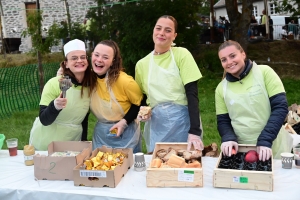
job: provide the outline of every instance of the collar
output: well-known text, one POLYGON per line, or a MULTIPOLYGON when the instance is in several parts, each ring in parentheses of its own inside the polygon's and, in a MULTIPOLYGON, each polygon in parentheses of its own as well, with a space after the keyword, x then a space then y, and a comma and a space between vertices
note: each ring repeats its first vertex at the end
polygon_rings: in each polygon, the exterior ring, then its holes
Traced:
POLYGON ((97 74, 97 76, 100 80, 101 79, 105 78, 106 74, 100 75, 97 74))
POLYGON ((249 59, 245 61, 245 68, 243 72, 241 73, 240 78, 237 78, 232 75, 233 74, 227 73, 226 74, 226 80, 230 82, 233 82, 240 81, 247 76, 252 68, 253 64, 253 62, 249 59))
POLYGON ((82 86, 82 83, 80 83, 75 79, 77 78, 71 77, 70 76, 71 81, 75 87, 80 86, 82 86))

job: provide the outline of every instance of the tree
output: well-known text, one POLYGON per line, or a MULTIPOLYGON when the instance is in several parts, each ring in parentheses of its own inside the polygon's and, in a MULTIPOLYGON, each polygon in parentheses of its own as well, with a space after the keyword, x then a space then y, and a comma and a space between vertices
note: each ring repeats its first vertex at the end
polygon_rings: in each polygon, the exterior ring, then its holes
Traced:
POLYGON ((270 2, 273 2, 276 6, 275 11, 278 13, 291 13, 293 17, 298 16, 300 15, 300 0, 282 0, 279 5, 277 0, 273 0, 270 2))
POLYGON ((232 33, 232 39, 240 43, 244 50, 247 52, 248 41, 247 34, 249 28, 253 7, 253 0, 242 1, 242 12, 241 14, 238 10, 238 4, 237 0, 226 0, 225 2, 226 8, 230 23, 231 23, 232 33))
POLYGON ((197 23, 198 18, 199 18, 197 14, 202 1, 196 0, 151 0, 153 1, 144 0, 132 2, 122 0, 114 4, 108 5, 102 0, 97 0, 98 6, 99 7, 90 9, 88 15, 93 19, 91 27, 92 34, 96 42, 110 38, 115 40, 119 44, 122 54, 123 62, 127 72, 128 73, 133 75, 136 62, 153 50, 154 45, 153 43, 152 36, 153 28, 156 22, 157 18, 163 15, 172 15, 178 20, 178 35, 175 41, 176 46, 183 46, 191 50, 197 46, 199 42, 200 27, 197 23))
POLYGON ((37 55, 38 65, 39 78, 40 88, 40 93, 41 95, 44 85, 44 73, 42 65, 42 55, 49 52, 50 51, 50 47, 56 44, 54 38, 50 36, 51 37, 47 37, 44 41, 42 34, 41 33, 42 15, 42 11, 39 10, 38 6, 36 12, 29 12, 27 18, 27 22, 28 28, 22 32, 21 36, 23 37, 27 37, 31 36, 32 44, 32 48, 30 52, 34 55, 37 55))

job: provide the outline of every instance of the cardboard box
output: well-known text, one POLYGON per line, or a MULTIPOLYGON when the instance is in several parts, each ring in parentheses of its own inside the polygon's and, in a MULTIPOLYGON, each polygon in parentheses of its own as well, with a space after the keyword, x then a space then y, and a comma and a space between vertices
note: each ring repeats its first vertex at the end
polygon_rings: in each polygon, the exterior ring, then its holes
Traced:
MULTIPOLYGON (((234 188, 241 189, 256 190, 269 191, 273 191, 273 186, 274 182, 273 177, 273 156, 271 159, 272 171, 258 171, 242 170, 226 169, 218 168, 220 161, 222 157, 222 153, 221 152, 213 174, 213 186, 221 188, 234 188)), ((239 144, 238 152, 247 152, 250 150, 256 150, 256 145, 251 145, 239 144)))
POLYGON ((120 182, 122 178, 132 166, 133 164, 133 151, 131 148, 125 149, 117 149, 109 148, 105 146, 100 147, 102 148, 98 148, 93 151, 92 154, 89 159, 90 159, 96 156, 99 151, 116 153, 121 152, 125 153, 128 157, 124 159, 123 163, 121 166, 117 166, 114 170, 103 171, 99 170, 87 170, 86 171, 85 166, 82 162, 76 166, 73 171, 74 183, 75 186, 79 186, 100 187, 108 187, 112 188, 116 187, 119 182, 120 182))
MULTIPOLYGON (((147 168, 147 172, 146 181, 147 187, 203 187, 203 173, 202 168, 149 168, 151 167, 147 168)), ((171 147, 176 150, 182 150, 187 149, 187 143, 156 143, 155 149, 153 153, 152 160, 156 157, 156 152, 161 149, 165 149, 167 150, 170 146, 171 147)))
POLYGON ((90 156, 92 149, 92 142, 74 141, 54 141, 48 145, 48 156, 40 155, 37 154, 33 157, 34 161, 34 175, 37 179, 42 180, 73 180, 73 169, 77 164, 82 163, 85 158, 90 156), (82 152, 76 156, 68 157, 55 157, 49 156, 55 152, 62 152, 65 151, 77 151, 82 152))

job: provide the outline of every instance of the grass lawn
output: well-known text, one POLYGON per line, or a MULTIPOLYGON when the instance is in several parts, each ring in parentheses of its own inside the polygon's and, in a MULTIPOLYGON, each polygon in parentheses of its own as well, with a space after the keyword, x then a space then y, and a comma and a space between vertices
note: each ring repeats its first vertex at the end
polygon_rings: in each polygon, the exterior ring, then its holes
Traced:
MULTIPOLYGON (((215 109, 214 96, 214 92, 217 85, 221 79, 221 74, 217 76, 204 76, 199 82, 199 96, 201 117, 203 126, 204 134, 203 139, 205 145, 208 145, 215 141, 220 146, 220 137, 217 130, 216 123, 215 109)), ((39 108, 38 108, 24 112, 17 112, 13 114, 9 117, 1 119, 0 128, 0 133, 5 134, 6 138, 13 138, 15 137, 19 139, 18 149, 22 149, 24 145, 28 144, 30 132, 33 123, 39 112, 39 108)), ((300 95, 297 89, 300 84, 300 80, 296 80, 284 78, 282 80, 284 84, 287 94, 288 101, 289 105, 295 103, 299 103, 300 95)), ((96 118, 91 114, 89 118, 89 122, 88 139, 92 141, 92 135, 94 126, 96 123, 96 118)), ((2 149, 7 149, 5 142, 2 149)))

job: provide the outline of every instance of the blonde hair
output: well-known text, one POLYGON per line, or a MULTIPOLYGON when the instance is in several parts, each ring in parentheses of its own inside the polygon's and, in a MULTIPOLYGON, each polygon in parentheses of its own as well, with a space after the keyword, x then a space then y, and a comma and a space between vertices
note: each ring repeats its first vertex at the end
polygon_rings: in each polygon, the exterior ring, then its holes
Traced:
POLYGON ((226 41, 219 46, 218 52, 219 52, 223 49, 230 46, 234 46, 239 50, 240 50, 241 53, 245 51, 244 50, 238 42, 231 40, 227 40, 229 41, 226 41))

